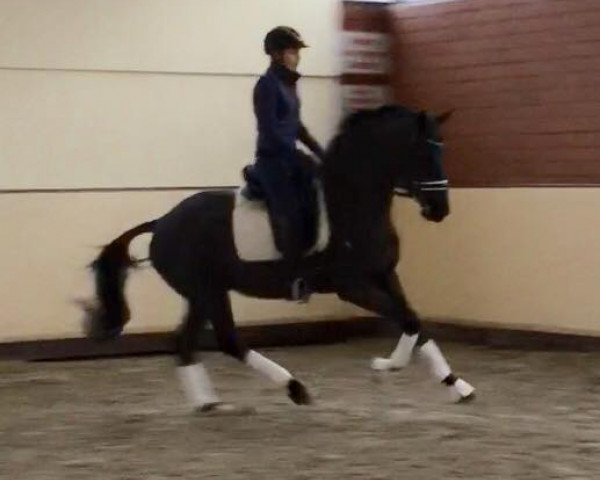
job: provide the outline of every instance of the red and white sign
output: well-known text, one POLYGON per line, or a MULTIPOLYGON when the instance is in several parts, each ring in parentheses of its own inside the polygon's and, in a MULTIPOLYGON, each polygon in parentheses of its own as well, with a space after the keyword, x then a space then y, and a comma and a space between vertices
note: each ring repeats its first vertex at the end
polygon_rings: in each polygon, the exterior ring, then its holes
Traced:
POLYGON ((342 93, 345 113, 361 109, 372 109, 377 108, 390 102, 390 88, 386 85, 351 85, 347 84, 342 86, 342 93))
POLYGON ((390 61, 390 55, 389 36, 384 33, 380 33, 356 31, 347 31, 342 33, 343 57, 343 72, 347 74, 376 74, 383 75, 389 73, 390 61))
POLYGON ((391 42, 392 17, 386 4, 358 2, 346 0, 343 3, 343 29, 341 33, 342 55, 342 75, 341 79, 342 89, 343 108, 345 113, 360 109, 373 109, 388 103, 391 99, 390 90, 392 61, 391 42))

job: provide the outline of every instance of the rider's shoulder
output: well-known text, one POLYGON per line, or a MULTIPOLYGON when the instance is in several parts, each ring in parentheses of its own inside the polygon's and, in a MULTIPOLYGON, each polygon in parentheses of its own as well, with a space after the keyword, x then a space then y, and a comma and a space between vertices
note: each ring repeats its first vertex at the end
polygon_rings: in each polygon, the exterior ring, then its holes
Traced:
POLYGON ((260 76, 256 83, 256 89, 271 89, 276 87, 276 80, 273 76, 268 70, 267 72, 266 72, 260 76))

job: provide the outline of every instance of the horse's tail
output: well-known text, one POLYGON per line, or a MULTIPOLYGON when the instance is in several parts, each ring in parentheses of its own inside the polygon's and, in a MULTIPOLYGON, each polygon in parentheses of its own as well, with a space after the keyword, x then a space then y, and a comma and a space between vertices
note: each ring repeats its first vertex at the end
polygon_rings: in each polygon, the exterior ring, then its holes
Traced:
POLYGON ((125 324, 130 319, 130 312, 124 292, 125 281, 127 276, 127 270, 139 263, 129 255, 129 246, 132 240, 141 234, 153 232, 156 223, 156 219, 137 226, 125 232, 105 246, 91 265, 94 275, 96 299, 92 302, 80 302, 85 310, 84 329, 88 337, 100 340, 115 338, 121 333, 125 324))

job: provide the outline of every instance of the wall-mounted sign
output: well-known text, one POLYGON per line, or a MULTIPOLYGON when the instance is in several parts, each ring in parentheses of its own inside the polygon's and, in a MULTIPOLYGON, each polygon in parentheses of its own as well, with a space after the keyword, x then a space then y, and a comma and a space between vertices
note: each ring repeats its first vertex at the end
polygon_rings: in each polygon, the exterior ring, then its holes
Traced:
POLYGON ((376 74, 383 75, 389 73, 390 59, 389 34, 381 33, 357 31, 344 31, 342 34, 343 72, 347 74, 376 74))
POLYGON ((344 111, 349 112, 361 109, 372 109, 381 106, 390 102, 390 88, 386 85, 355 85, 347 84, 342 86, 342 94, 344 101, 344 111))
POLYGON ((345 113, 360 109, 376 108, 389 102, 391 98, 391 78, 390 73, 392 64, 391 41, 391 34, 392 24, 389 6, 381 3, 371 3, 347 1, 343 1, 343 28, 341 33, 342 55, 342 74, 341 79, 343 108, 345 113))

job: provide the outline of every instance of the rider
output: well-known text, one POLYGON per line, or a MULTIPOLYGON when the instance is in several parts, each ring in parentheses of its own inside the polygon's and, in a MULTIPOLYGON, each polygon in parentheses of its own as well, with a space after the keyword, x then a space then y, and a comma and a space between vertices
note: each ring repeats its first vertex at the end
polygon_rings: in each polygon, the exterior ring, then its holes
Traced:
POLYGON ((303 255, 302 236, 302 205, 300 200, 302 189, 308 188, 301 174, 303 155, 295 146, 298 139, 321 160, 325 153, 300 120, 300 103, 296 86, 301 76, 297 71, 300 58, 300 49, 307 47, 299 33, 291 27, 281 26, 269 31, 264 40, 264 50, 271 60, 270 68, 260 77, 255 87, 253 95, 254 111, 257 121, 258 133, 256 152, 256 161, 254 169, 266 194, 277 243, 282 254, 287 276, 291 280, 289 298, 295 300, 306 300, 310 293, 310 289, 304 277, 297 275, 297 268, 303 255))

